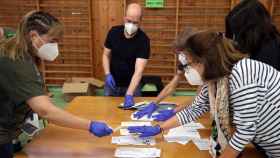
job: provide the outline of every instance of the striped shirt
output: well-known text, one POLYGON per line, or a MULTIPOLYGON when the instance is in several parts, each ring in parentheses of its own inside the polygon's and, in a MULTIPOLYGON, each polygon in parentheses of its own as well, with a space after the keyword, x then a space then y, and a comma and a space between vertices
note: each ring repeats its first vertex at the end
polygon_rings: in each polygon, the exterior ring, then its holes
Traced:
MULTIPOLYGON (((268 65, 254 60, 245 58, 234 65, 231 75, 229 77, 229 89, 230 87, 229 98, 230 110, 233 111, 233 122, 236 126, 236 130, 233 135, 229 143, 231 147, 238 151, 242 151, 245 145, 251 142, 257 144, 265 150, 267 155, 271 157, 280 157, 280 72, 268 65)), ((210 109, 207 84, 203 86, 201 91, 192 104, 176 114, 178 119, 181 124, 185 124, 195 120, 203 114, 210 109)))

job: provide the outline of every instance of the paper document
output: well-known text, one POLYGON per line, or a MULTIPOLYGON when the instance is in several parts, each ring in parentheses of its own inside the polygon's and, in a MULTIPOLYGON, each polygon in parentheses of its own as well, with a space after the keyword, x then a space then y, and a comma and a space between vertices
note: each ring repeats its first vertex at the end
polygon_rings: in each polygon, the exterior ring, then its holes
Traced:
POLYGON ((151 137, 147 138, 140 138, 137 136, 127 135, 129 136, 120 136, 112 137, 112 144, 125 145, 154 145, 156 144, 155 139, 151 137))
POLYGON ((160 149, 154 148, 143 148, 127 147, 120 147, 116 149, 114 157, 127 158, 153 158, 160 157, 161 151, 160 149))
POLYGON ((121 136, 134 135, 134 133, 130 133, 129 130, 125 129, 120 129, 120 134, 121 136))
POLYGON ((182 126, 184 126, 184 128, 189 129, 196 129, 194 130, 200 129, 204 129, 205 127, 200 123, 191 122, 182 126))
POLYGON ((152 125, 151 122, 142 122, 132 121, 130 122, 121 122, 121 126, 123 127, 138 126, 151 126, 152 125))
POLYGON ((209 139, 194 139, 192 140, 195 145, 196 145, 199 150, 209 150, 209 148, 210 144, 209 139))
POLYGON ((168 130, 170 131, 168 132, 167 136, 178 137, 183 137, 194 138, 199 139, 200 137, 199 132, 196 130, 186 128, 182 126, 179 127, 168 130))
POLYGON ((200 139, 200 135, 197 129, 200 129, 205 127, 199 123, 191 123, 171 129, 169 131, 165 136, 164 134, 164 139, 168 142, 176 142, 184 145, 188 143, 190 140, 195 139, 200 139))

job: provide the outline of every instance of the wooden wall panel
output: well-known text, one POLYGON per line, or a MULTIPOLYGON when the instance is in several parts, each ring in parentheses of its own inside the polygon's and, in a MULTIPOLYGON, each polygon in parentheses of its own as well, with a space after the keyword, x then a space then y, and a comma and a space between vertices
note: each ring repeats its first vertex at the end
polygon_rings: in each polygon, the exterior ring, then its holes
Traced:
MULTIPOLYGON (((176 66, 177 60, 172 50, 171 45, 178 33, 179 33, 187 26, 192 27, 196 27, 199 29, 208 29, 210 28, 219 31, 224 31, 224 19, 228 12, 230 11, 231 7, 237 3, 235 0, 234 2, 222 0, 165 0, 165 7, 161 9, 152 9, 144 8, 144 15, 142 23, 142 29, 147 33, 151 40, 151 58, 149 62, 145 71, 145 74, 152 75, 156 75, 161 76, 164 83, 168 83, 172 78, 176 71, 176 66)), ((187 83, 185 79, 182 79, 178 89, 195 89, 196 87, 191 86, 187 83)), ((140 3, 144 7, 145 0, 126 0, 126 4, 134 2, 140 3)))
POLYGON ((177 6, 178 0, 165 0, 165 9, 153 9, 145 8, 145 0, 127 0, 126 3, 127 4, 134 2, 140 3, 144 9, 144 14, 142 22, 141 27, 146 33, 149 37, 151 41, 151 54, 150 59, 144 73, 146 75, 156 75, 161 77, 164 83, 168 83, 172 78, 174 74, 175 70, 174 68, 176 63, 175 62, 175 55, 171 49, 171 44, 175 38, 177 29, 175 23, 176 25, 176 16, 177 6))
POLYGON ((93 28, 94 40, 92 41, 94 45, 94 57, 93 61, 94 67, 93 72, 94 70, 94 76, 100 79, 104 79, 104 73, 102 65, 102 57, 104 45, 104 42, 107 34, 110 28, 115 25, 119 25, 123 23, 123 15, 124 5, 123 0, 93 0, 92 6, 93 14, 93 20, 92 18, 93 24, 93 28))
POLYGON ((273 17, 274 23, 275 23, 277 27, 279 32, 280 32, 280 0, 275 0, 272 6, 273 6, 273 17))
MULTIPOLYGON (((231 3, 231 1, 219 0, 194 0, 196 1, 190 0, 180 0, 179 9, 179 17, 178 21, 179 25, 179 33, 186 27, 194 27, 199 29, 200 30, 211 29, 217 31, 224 32, 225 30, 225 17, 231 9, 231 6, 237 2, 231 3)), ((185 79, 181 79, 179 86, 178 85, 179 89, 189 89, 194 88, 189 85, 185 79)))
POLYGON ((0 26, 3 27, 8 27, 17 28, 18 23, 26 13, 32 10, 36 10, 36 0, 0 0, 0 26))
POLYGON ((40 10, 48 12, 55 16, 63 23, 65 28, 64 32, 64 36, 62 40, 59 44, 60 51, 60 55, 55 62, 46 63, 45 70, 45 79, 48 84, 62 84, 67 78, 76 77, 92 77, 93 75, 92 68, 93 70, 93 61, 92 63, 93 55, 92 40, 93 36, 91 28, 91 0, 85 0, 81 1, 79 0, 40 0, 39 7, 40 10))
MULTIPOLYGON (((59 18, 65 24, 65 36, 60 43, 61 56, 53 63, 47 63, 45 67, 45 76, 48 83, 54 83, 61 84, 67 77, 88 77, 93 76, 102 80, 104 76, 102 65, 102 61, 103 45, 108 31, 114 25, 122 24, 125 7, 125 4, 136 2, 144 6, 145 0, 0 0, 0 26, 7 26, 15 28, 23 15, 32 10, 38 9, 50 12, 59 18)), ((144 8, 144 14, 142 27, 151 39, 152 49, 151 58, 145 72, 147 74, 158 75, 162 77, 164 83, 168 83, 175 73, 177 60, 171 49, 171 43, 184 27, 189 26, 197 27, 200 29, 205 29, 212 28, 220 31, 224 31, 224 17, 232 7, 236 5, 241 0, 165 0, 165 8, 161 9, 152 9, 144 8)), ((280 0, 261 0, 268 8, 272 14, 275 23, 280 30, 280 0)), ((195 88, 189 86, 183 78, 179 87, 184 89, 195 88)))

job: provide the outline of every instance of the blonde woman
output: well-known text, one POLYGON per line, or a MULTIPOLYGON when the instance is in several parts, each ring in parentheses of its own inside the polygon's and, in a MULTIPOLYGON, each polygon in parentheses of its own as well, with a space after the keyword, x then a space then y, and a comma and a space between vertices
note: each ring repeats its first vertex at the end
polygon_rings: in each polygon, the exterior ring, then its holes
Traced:
POLYGON ((0 42, 0 124, 0 153, 1 157, 9 158, 13 157, 12 148, 12 140, 15 136, 16 131, 24 120, 23 121, 24 116, 32 110, 40 116, 55 124, 66 127, 85 130, 99 137, 109 135, 112 133, 112 129, 108 127, 105 123, 84 119, 73 115, 56 107, 45 94, 43 90, 43 83, 39 72, 34 61, 38 58, 42 60, 53 61, 59 54, 57 41, 63 36, 63 26, 55 17, 45 12, 37 11, 39 12, 33 11, 24 16, 19 25, 15 37, 0 42))

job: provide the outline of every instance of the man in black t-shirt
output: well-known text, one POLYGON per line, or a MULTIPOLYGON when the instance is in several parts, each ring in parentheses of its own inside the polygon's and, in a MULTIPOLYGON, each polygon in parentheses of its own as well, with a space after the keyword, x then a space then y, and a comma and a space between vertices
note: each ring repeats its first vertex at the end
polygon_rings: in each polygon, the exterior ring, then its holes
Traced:
POLYGON ((140 5, 135 3, 128 5, 125 18, 124 16, 124 25, 121 25, 112 27, 108 34, 104 45, 103 62, 103 66, 106 77, 105 82, 105 96, 125 96, 124 107, 130 107, 134 105, 133 96, 140 96, 141 94, 139 84, 142 77, 143 72, 150 54, 150 41, 146 34, 139 28, 140 23, 142 14, 142 10, 140 5))

